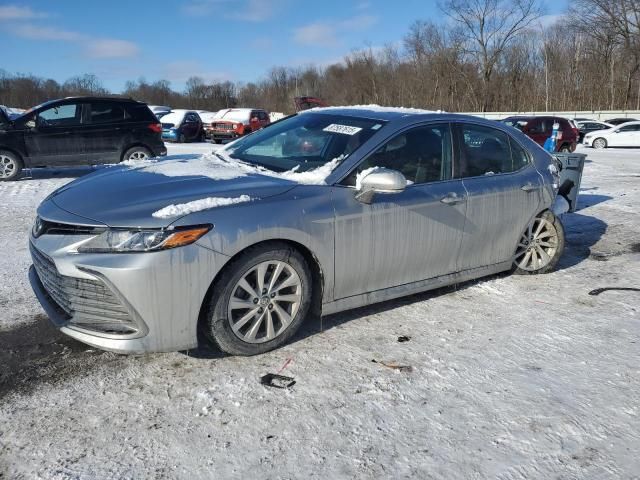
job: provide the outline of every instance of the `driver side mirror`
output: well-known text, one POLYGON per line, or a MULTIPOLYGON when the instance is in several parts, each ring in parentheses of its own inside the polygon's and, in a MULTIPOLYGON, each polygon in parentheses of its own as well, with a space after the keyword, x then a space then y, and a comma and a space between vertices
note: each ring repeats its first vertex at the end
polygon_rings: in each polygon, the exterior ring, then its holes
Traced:
POLYGON ((399 193, 405 190, 407 183, 406 179, 403 174, 398 171, 384 168, 377 168, 359 180, 355 197, 359 202, 367 204, 371 204, 376 193, 381 194, 392 194, 399 193))
POLYGON ((32 120, 28 120, 25 124, 25 127, 31 129, 35 129, 36 127, 36 123, 35 119, 30 119, 32 120))

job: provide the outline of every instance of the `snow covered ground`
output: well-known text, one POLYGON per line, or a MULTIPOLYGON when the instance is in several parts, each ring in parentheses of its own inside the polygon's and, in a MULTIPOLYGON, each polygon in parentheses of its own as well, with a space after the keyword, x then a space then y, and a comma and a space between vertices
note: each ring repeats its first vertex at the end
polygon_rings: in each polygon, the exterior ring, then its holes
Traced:
MULTIPOLYGON (((22 479, 171 478, 303 478, 584 479, 637 479, 640 471, 640 292, 608 291, 592 297, 587 292, 600 287, 640 287, 640 150, 588 151, 578 213, 564 215, 568 245, 558 272, 542 276, 499 276, 331 316, 307 325, 292 344, 273 352, 253 358, 226 357, 213 350, 127 357, 98 351, 61 335, 48 325, 25 276, 30 263, 26 239, 38 204, 49 192, 90 169, 34 172, 34 178, 0 185, 0 374, 0 478, 22 479), (283 370, 298 382, 288 391, 261 386, 259 376, 283 370), (412 366, 411 371, 397 371, 378 362, 412 366)), ((216 147, 208 144, 169 145, 170 153, 205 153, 216 147)))

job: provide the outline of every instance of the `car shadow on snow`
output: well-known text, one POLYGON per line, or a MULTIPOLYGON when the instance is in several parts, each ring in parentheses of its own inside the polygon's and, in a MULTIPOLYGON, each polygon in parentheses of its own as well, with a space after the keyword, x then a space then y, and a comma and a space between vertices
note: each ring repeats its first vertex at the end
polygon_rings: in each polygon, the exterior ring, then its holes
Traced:
POLYGON ((60 332, 50 324, 49 318, 42 314, 38 314, 28 324, 20 324, 12 328, 0 331, 0 399, 11 393, 27 393, 44 383, 51 383, 62 380, 71 374, 68 368, 71 360, 76 359, 88 368, 87 357, 91 355, 100 355, 104 352, 92 350, 86 345, 76 341, 60 332))

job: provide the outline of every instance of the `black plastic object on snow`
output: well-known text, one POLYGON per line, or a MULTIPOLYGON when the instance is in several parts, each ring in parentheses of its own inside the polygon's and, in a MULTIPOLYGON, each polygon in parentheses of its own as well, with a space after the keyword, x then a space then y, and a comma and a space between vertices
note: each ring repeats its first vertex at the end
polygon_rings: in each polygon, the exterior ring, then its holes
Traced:
POLYGON ((628 287, 606 287, 604 288, 598 288, 588 292, 589 295, 596 296, 606 291, 612 290, 625 291, 640 291, 640 288, 628 287))
POLYGON ((260 381, 263 385, 276 388, 285 389, 291 387, 297 382, 291 377, 270 373, 261 377, 260 381))
POLYGON ((561 163, 561 168, 559 174, 559 188, 558 195, 562 195, 566 198, 570 205, 569 212, 575 212, 577 208, 577 203, 581 180, 586 154, 578 153, 562 153, 558 152, 551 154, 561 163))

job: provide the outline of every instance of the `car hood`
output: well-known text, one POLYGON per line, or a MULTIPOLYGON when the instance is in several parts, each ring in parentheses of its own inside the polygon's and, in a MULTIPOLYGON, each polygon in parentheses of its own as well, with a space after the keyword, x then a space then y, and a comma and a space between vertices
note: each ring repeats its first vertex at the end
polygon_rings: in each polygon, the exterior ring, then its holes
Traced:
MULTIPOLYGON (((76 180, 54 192, 47 200, 66 211, 93 221, 113 227, 130 227, 155 228, 167 226, 183 216, 179 215, 169 218, 155 218, 153 213, 171 205, 179 205, 208 198, 236 198, 246 194, 254 201, 283 193, 296 186, 296 182, 237 169, 235 178, 233 169, 223 169, 218 172, 214 169, 210 169, 203 176, 195 173, 200 166, 197 159, 185 160, 176 161, 153 162, 146 168, 122 166, 111 167, 76 180)), ((232 206, 217 208, 234 208, 232 206)))

